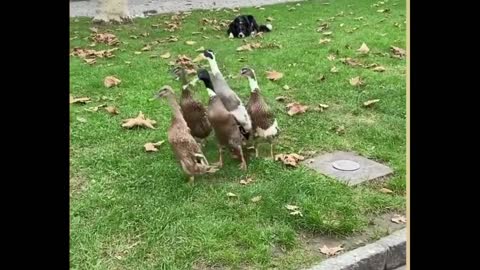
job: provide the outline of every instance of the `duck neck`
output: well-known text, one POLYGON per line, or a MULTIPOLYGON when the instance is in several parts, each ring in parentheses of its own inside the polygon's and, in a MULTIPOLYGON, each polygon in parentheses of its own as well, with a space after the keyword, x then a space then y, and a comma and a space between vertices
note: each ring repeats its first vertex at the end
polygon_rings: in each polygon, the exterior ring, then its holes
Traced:
POLYGON ((259 91, 259 88, 257 80, 253 77, 248 77, 249 85, 252 93, 257 92, 255 91, 259 91))
POLYGON ((179 122, 185 124, 187 124, 186 123, 183 117, 180 106, 176 100, 174 95, 168 95, 167 99, 172 110, 173 116, 173 118, 175 122, 179 122))
POLYGON ((219 71, 218 65, 215 59, 213 59, 207 58, 211 69, 214 76, 215 75, 221 74, 220 69, 219 71))

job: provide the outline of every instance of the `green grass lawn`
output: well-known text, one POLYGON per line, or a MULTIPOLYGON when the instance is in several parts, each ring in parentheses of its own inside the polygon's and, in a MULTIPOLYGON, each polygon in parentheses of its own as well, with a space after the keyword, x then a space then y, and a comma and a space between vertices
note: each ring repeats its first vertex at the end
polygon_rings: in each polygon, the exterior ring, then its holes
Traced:
MULTIPOLYGON (((173 14, 167 14, 136 20, 131 24, 98 26, 98 31, 114 33, 121 42, 113 58, 99 59, 91 66, 75 55, 70 58, 71 95, 75 97, 89 97, 94 101, 85 105, 75 104, 70 105, 71 145, 70 206, 71 220, 71 269, 148 269, 263 268, 294 269, 326 258, 319 253, 306 252, 299 234, 304 232, 343 237, 360 233, 368 227, 370 217, 381 213, 405 211, 406 171, 406 60, 390 57, 390 45, 406 48, 406 18, 405 1, 385 1, 384 5, 374 6, 377 2, 372 0, 351 1, 338 0, 324 6, 324 1, 302 2, 300 6, 283 4, 268 6, 264 9, 242 8, 240 12, 254 14, 259 22, 264 23, 267 17, 273 17, 274 31, 261 38, 247 38, 247 42, 261 42, 265 47, 245 52, 235 52, 245 41, 228 39, 225 30, 202 29, 202 18, 231 20, 236 13, 220 11, 195 11, 184 19, 181 29, 171 33, 164 30, 164 22, 173 14), (302 151, 352 151, 391 166, 395 172, 385 183, 349 187, 301 166, 293 169, 265 158, 250 159, 247 173, 238 169, 238 163, 227 154, 225 167, 213 175, 197 177, 194 187, 189 185, 168 144, 161 145, 158 152, 146 153, 143 148, 144 143, 166 140, 171 117, 170 109, 165 101, 148 101, 162 85, 169 84, 179 91, 179 82, 173 80, 168 63, 182 53, 192 58, 199 54, 195 50, 201 46, 214 50, 223 75, 234 75, 228 81, 246 103, 249 95, 248 82, 237 75, 245 64, 255 69, 263 95, 276 113, 282 133, 277 144, 276 153, 290 153, 302 151), (157 122, 156 129, 125 129, 121 127, 122 119, 136 117, 139 111, 157 122), (276 96, 285 96, 313 108, 304 114, 291 117, 286 114, 285 103, 275 101, 276 96), (386 68, 385 72, 375 72, 368 68, 348 66, 339 60, 346 57, 357 59, 366 65, 376 63, 386 68), (113 116, 101 109, 94 113, 84 109, 106 103, 118 107, 120 114, 113 116), (106 88, 102 79, 112 74, 123 81, 118 87, 106 88), (283 72, 284 78, 271 82, 264 76, 267 69, 283 72), (303 216, 290 216, 285 204, 299 205, 303 216), (366 84, 360 87, 350 86, 349 79, 359 75, 366 84), (324 22, 329 24, 330 37, 315 30, 324 22), (365 42, 370 49, 369 55, 361 55, 356 51, 365 42), (178 42, 154 43, 171 35, 178 37, 178 42), (363 101, 381 99, 372 108, 364 108, 363 101), (254 183, 244 186, 238 183, 247 177, 254 178, 254 183), (321 103, 330 107, 322 112, 312 110, 321 103), (379 192, 380 186, 393 190, 392 195, 379 192), (321 38, 331 38, 330 44, 318 44, 321 38), (148 43, 152 50, 136 54, 148 43), (172 55, 169 60, 158 57, 167 52, 172 55), (250 202, 253 196, 263 196, 259 202, 250 202), (228 191, 237 194, 237 198, 227 198, 228 191), (272 43, 280 44, 282 48, 267 48, 272 43), (184 43, 188 40, 197 41, 193 46, 184 43), (329 72, 333 66, 339 68, 337 73, 329 72), (381 13, 376 10, 387 8, 389 12, 381 13), (335 131, 340 127, 344 128, 343 134, 335 131), (335 60, 326 59, 334 54, 335 60)), ((90 18, 71 19, 70 28, 71 47, 106 49, 114 47, 101 44, 90 47, 90 18)), ((219 157, 212 135, 204 151, 212 163, 219 157)), ((208 97, 203 87, 197 94, 206 104, 208 97)), ((262 157, 268 157, 268 144, 261 149, 262 157)))

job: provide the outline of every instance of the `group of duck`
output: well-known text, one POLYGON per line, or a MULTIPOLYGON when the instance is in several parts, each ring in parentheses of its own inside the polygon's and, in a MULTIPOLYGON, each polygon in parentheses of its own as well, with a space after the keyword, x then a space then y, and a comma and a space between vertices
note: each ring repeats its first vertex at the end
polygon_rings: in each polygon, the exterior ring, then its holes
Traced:
POLYGON ((189 177, 189 182, 193 182, 195 176, 207 173, 213 173, 223 166, 223 148, 229 149, 233 156, 241 161, 240 167, 243 171, 247 169, 244 147, 249 145, 255 149, 255 156, 258 157, 258 144, 263 140, 270 144, 270 153, 273 160, 273 143, 279 132, 277 121, 273 113, 261 95, 254 69, 246 67, 242 68, 240 74, 249 81, 250 97, 246 106, 236 93, 230 87, 218 67, 214 52, 206 49, 197 60, 207 60, 211 70, 198 69, 196 78, 188 82, 185 69, 180 67, 175 69, 175 73, 180 79, 182 86, 180 102, 178 102, 172 87, 168 85, 163 86, 155 96, 155 98, 167 98, 173 114, 171 124, 168 130, 168 140, 183 170, 189 177), (213 129, 217 141, 219 160, 216 164, 210 165, 202 151, 206 139, 211 133, 213 129), (207 108, 199 101, 194 98, 192 91, 198 81, 202 81, 209 96, 209 102, 207 108))

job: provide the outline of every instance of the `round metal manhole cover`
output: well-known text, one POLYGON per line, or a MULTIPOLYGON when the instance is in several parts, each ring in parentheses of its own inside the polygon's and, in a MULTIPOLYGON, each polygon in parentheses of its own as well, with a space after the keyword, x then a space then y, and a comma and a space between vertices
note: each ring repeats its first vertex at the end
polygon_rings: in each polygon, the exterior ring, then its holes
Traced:
POLYGON ((354 171, 359 169, 360 167, 360 165, 356 162, 349 160, 338 160, 334 162, 333 161, 332 165, 335 169, 343 171, 354 171))

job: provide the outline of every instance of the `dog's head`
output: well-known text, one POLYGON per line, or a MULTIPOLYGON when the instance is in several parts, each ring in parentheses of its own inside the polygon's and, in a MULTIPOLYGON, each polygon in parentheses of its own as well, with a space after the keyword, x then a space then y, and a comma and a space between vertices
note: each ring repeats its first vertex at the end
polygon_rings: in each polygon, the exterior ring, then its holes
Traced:
POLYGON ((243 38, 249 35, 249 23, 248 19, 243 16, 238 16, 240 17, 235 18, 234 23, 235 30, 237 33, 238 37, 243 38))

